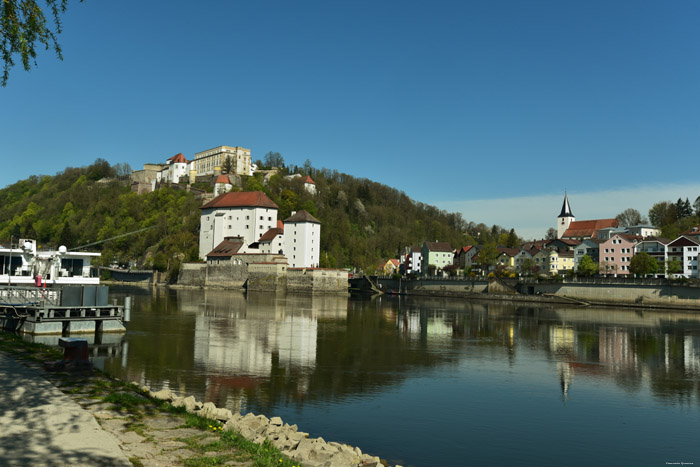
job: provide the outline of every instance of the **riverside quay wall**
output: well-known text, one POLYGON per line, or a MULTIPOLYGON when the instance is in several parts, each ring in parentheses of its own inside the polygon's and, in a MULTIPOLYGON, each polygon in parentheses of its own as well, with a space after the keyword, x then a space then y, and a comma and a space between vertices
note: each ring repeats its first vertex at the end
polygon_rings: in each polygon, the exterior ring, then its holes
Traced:
POLYGON ((343 270, 316 268, 288 268, 286 258, 279 255, 257 254, 240 254, 228 260, 211 260, 205 263, 185 263, 181 265, 177 285, 182 286, 214 288, 239 289, 245 288, 252 291, 270 292, 337 293, 348 293, 347 271, 343 270))
POLYGON ((592 304, 609 304, 657 307, 686 308, 700 311, 700 282, 687 280, 679 281, 660 279, 633 279, 602 278, 598 279, 573 279, 561 282, 543 282, 535 284, 523 284, 528 292, 533 291, 537 294, 551 294, 557 296, 574 298, 592 304))
POLYGON ((452 297, 465 297, 489 299, 505 299, 527 301, 573 301, 581 304, 606 305, 688 309, 694 311, 700 311, 700 281, 639 278, 573 278, 560 280, 546 279, 499 279, 439 278, 397 279, 390 277, 371 277, 370 280, 380 292, 413 295, 426 295, 452 297))

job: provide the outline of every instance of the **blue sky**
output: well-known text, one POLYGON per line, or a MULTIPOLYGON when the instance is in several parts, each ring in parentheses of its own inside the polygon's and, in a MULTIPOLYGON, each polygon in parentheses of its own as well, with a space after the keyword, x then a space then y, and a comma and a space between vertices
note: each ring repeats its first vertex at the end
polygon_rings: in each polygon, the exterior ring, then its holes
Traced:
POLYGON ((700 196, 700 3, 696 1, 499 1, 371 2, 101 1, 72 2, 64 17, 63 62, 43 52, 31 73, 15 67, 6 88, 0 88, 0 156, 3 160, 0 187, 35 174, 53 174, 68 166, 88 165, 98 157, 140 168, 144 162, 160 162, 181 151, 189 159, 196 152, 223 144, 250 147, 255 160, 271 150, 280 152, 288 163, 300 165, 308 158, 315 167, 326 167, 391 185, 417 200, 450 210, 461 210, 465 219, 516 228, 523 237, 540 237, 553 223, 566 188, 578 219, 613 216, 631 206, 645 214, 655 201, 700 196))

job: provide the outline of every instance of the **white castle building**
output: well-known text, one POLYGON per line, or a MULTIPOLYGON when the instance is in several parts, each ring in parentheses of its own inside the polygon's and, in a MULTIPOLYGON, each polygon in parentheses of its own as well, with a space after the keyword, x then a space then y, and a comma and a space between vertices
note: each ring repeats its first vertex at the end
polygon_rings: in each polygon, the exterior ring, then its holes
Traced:
POLYGON ((262 190, 254 192, 229 192, 220 195, 201 207, 199 253, 200 259, 205 259, 209 253, 228 238, 241 237, 243 246, 239 253, 262 253, 285 254, 289 267, 317 267, 319 263, 320 233, 320 222, 306 211, 295 212, 281 224, 277 221, 278 207, 262 190))

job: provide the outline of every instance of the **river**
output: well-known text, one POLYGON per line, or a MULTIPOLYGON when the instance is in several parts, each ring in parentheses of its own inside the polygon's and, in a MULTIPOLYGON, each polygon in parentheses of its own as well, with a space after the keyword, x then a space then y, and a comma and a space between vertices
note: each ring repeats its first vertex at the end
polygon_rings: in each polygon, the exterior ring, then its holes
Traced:
POLYGON ((121 301, 127 293, 135 298, 126 335, 106 336, 95 348, 94 364, 117 377, 159 389, 167 388, 232 410, 278 416, 317 437, 358 446, 364 451, 405 466, 520 465, 524 466, 661 465, 678 462, 700 464, 700 315, 601 308, 550 307, 452 299, 397 297, 346 297, 256 294, 225 291, 112 289, 111 296, 121 301))

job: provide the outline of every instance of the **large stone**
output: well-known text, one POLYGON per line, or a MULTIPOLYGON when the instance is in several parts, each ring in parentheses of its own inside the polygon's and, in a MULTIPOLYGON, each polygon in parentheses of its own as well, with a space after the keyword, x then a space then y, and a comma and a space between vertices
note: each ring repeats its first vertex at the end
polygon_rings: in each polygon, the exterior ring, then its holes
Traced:
MULTIPOLYGON (((248 414, 239 421, 239 425, 241 429, 241 433, 243 433, 243 428, 246 428, 254 433, 255 437, 262 434, 266 429, 268 427, 269 421, 266 417, 262 416, 257 416, 250 414, 248 414)), ((251 439, 247 437, 247 435, 246 438, 251 439)))
POLYGON ((282 426, 283 424, 283 422, 281 418, 279 417, 272 417, 270 420, 270 424, 276 426, 282 426))
POLYGON ((155 392, 151 392, 150 394, 153 398, 166 401, 171 401, 176 397, 175 395, 171 390, 167 389, 163 389, 163 390, 155 392))
POLYGON ((197 401, 196 400, 193 396, 188 396, 190 397, 187 397, 182 401, 183 405, 188 413, 193 413, 199 411, 202 407, 202 403, 197 401))
POLYGON ((225 423, 224 429, 228 431, 239 431, 240 423, 243 417, 238 413, 234 414, 233 414, 231 418, 225 423))
POLYGON ((298 460, 303 462, 304 460, 309 458, 311 452, 315 446, 314 442, 307 438, 303 438, 298 444, 295 450, 294 449, 293 459, 298 460))
POLYGON ((228 409, 222 408, 218 408, 216 411, 215 415, 215 419, 222 422, 222 423, 226 423, 227 421, 233 417, 233 416, 232 412, 228 409))
POLYGON ((204 403, 198 415, 213 420, 217 417, 215 417, 217 409, 216 405, 211 402, 208 402, 204 403))
POLYGON ((326 465, 334 467, 337 466, 355 466, 359 464, 359 458, 352 453, 344 451, 336 454, 331 457, 329 465, 328 460, 326 465))

